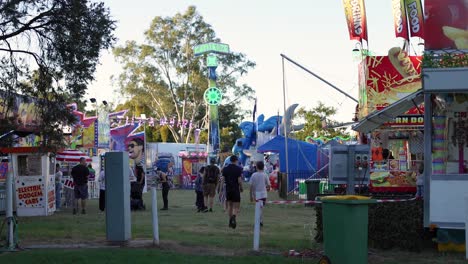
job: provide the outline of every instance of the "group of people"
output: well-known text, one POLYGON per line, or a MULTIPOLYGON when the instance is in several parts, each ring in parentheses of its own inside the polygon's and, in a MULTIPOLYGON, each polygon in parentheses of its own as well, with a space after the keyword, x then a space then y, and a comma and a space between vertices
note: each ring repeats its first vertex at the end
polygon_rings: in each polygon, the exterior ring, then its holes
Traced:
MULTIPOLYGON (((210 159, 210 164, 201 168, 195 181, 196 205, 199 212, 213 212, 214 198, 218 192, 219 201, 227 212, 229 217, 229 227, 235 229, 237 225, 236 218, 239 212, 241 197, 243 190, 243 168, 238 165, 238 157, 234 155, 229 158, 230 163, 226 165, 221 169, 217 166, 215 157, 210 159)), ((72 168, 71 175, 74 182, 74 192, 73 215, 78 212, 81 207, 81 213, 86 215, 86 201, 88 197, 88 178, 91 170, 87 167, 85 158, 81 158, 79 164, 72 168)), ((143 150, 138 148, 144 144, 138 140, 132 140, 128 146, 130 155, 135 162, 134 175, 135 181, 131 183, 131 200, 138 199, 144 207, 142 197, 143 186, 145 185, 145 174, 139 158, 138 158, 143 150)), ((251 187, 250 190, 250 201, 262 201, 265 203, 270 186, 270 182, 267 175, 264 171, 264 165, 263 161, 259 161, 255 165, 256 170, 250 178, 251 187)), ((168 210, 168 195, 170 187, 169 171, 166 173, 157 168, 156 173, 158 180, 162 187, 163 206, 160 210, 168 210)), ((105 177, 104 170, 101 170, 98 180, 100 188, 99 199, 99 209, 104 212, 105 206, 105 177)), ((57 208, 60 209, 60 196, 62 172, 60 170, 60 165, 57 164, 56 170, 57 208)))
MULTIPOLYGON (((81 213, 86 215, 86 200, 88 197, 88 178, 90 174, 94 172, 91 165, 86 165, 86 160, 83 156, 78 164, 72 168, 71 175, 73 179, 74 185, 73 214, 76 214, 78 211, 78 207, 79 201, 81 206, 81 213)), ((61 207, 61 202, 62 180, 63 174, 60 168, 60 164, 57 163, 56 166, 55 180, 56 204, 56 210, 59 211, 61 207)))
MULTIPOLYGON (((239 212, 241 197, 241 192, 243 192, 243 168, 238 165, 238 158, 235 154, 229 158, 231 162, 221 169, 216 164, 216 159, 210 158, 210 164, 205 167, 200 168, 199 173, 195 181, 196 203, 198 212, 213 212, 214 197, 218 192, 219 201, 223 206, 225 211, 227 210, 229 218, 229 227, 235 229, 237 225, 236 218, 239 212)), ((256 162, 256 171, 250 178, 250 201, 262 201, 265 203, 267 196, 267 192, 270 188, 270 183, 267 175, 264 171, 264 165, 263 161, 256 162)), ((263 225, 263 220, 260 224, 263 225)))

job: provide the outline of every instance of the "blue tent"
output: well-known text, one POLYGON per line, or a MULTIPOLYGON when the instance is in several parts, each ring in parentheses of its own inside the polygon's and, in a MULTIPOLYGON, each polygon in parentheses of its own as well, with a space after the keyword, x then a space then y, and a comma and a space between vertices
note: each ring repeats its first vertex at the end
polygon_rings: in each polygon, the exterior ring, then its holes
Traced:
MULTIPOLYGON (((287 140, 288 154, 288 192, 295 188, 295 179, 305 179, 311 177, 317 170, 317 146, 306 142, 288 138, 287 140)), ((264 144, 257 149, 257 151, 262 153, 267 152, 272 152, 279 153, 280 165, 280 172, 286 172, 286 157, 285 138, 279 135, 264 144)))

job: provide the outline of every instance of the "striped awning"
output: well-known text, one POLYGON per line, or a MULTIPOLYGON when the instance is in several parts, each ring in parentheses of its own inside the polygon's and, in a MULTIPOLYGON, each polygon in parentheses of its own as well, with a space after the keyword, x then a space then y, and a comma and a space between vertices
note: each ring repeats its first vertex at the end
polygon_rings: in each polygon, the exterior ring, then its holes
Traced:
POLYGON ((66 162, 74 162, 78 163, 80 160, 80 158, 84 157, 86 160, 86 162, 91 162, 92 160, 91 158, 87 156, 84 152, 78 150, 74 150, 68 149, 69 150, 64 150, 57 153, 56 159, 57 161, 66 162))

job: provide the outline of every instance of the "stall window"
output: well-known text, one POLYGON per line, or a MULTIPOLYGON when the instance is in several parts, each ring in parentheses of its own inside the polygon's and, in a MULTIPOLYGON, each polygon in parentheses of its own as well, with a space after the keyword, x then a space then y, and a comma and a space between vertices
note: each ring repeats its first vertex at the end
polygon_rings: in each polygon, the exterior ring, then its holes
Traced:
POLYGON ((18 175, 21 176, 41 176, 42 174, 41 160, 41 156, 39 155, 19 155, 18 158, 18 175))

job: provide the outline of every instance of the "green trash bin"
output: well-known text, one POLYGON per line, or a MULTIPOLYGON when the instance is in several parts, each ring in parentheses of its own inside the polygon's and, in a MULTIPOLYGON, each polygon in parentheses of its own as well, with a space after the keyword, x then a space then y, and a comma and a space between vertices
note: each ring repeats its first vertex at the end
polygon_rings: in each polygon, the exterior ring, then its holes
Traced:
POLYGON ((361 196, 351 195, 346 195, 342 196, 331 196, 322 198, 322 213, 324 244, 324 255, 329 258, 331 263, 346 264, 361 264, 368 263, 368 205, 376 202, 376 200, 361 196))
POLYGON ((298 188, 299 192, 298 193, 299 199, 306 199, 306 185, 304 180, 298 180, 298 188))
POLYGON ((305 180, 307 199, 308 200, 315 200, 316 196, 319 194, 320 188, 320 180, 312 179, 307 179, 309 180, 305 180))

